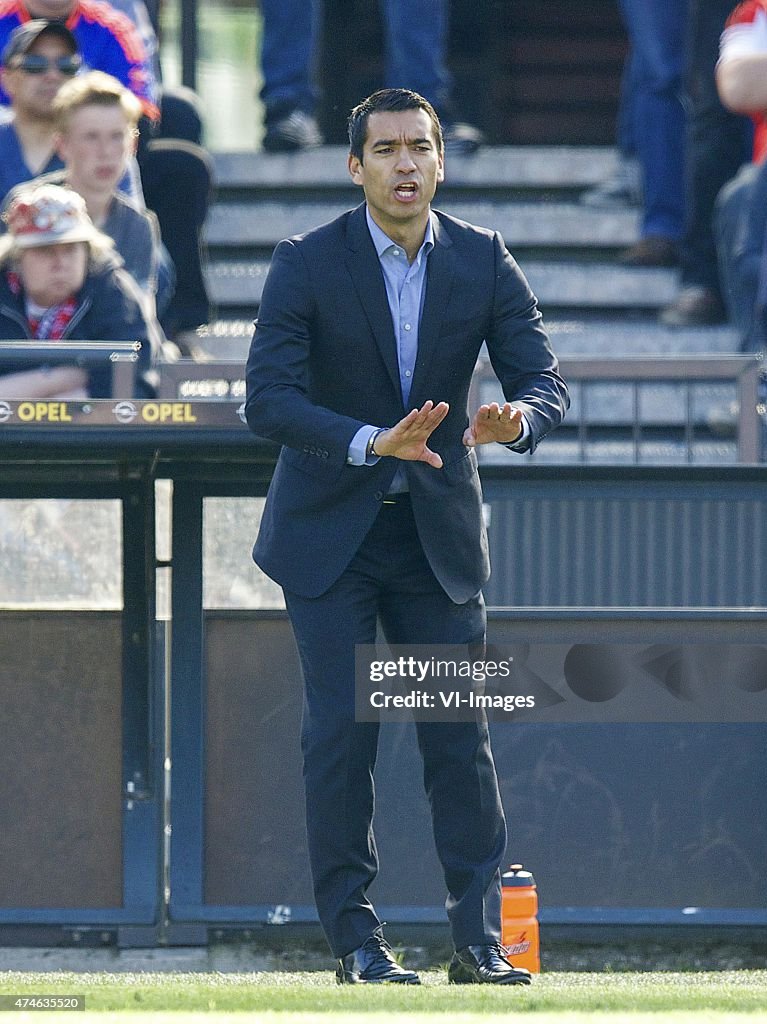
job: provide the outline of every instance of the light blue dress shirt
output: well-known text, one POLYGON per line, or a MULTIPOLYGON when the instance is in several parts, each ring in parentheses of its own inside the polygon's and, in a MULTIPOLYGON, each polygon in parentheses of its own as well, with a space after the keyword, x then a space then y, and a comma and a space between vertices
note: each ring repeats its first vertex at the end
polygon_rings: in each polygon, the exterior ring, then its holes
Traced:
MULTIPOLYGON (((423 242, 412 265, 408 260, 405 250, 389 238, 373 220, 366 207, 367 223, 382 269, 395 337, 403 404, 407 407, 418 350, 418 334, 424 299, 428 256, 435 245, 431 213, 428 221, 423 242)), ((378 461, 376 456, 366 460, 365 454, 369 438, 381 427, 366 425, 356 433, 349 446, 347 462, 353 465, 373 464, 378 461)))
MULTIPOLYGON (((418 350, 418 335, 425 294, 428 256, 434 246, 433 212, 429 216, 423 242, 412 264, 408 260, 405 250, 389 238, 375 222, 366 207, 366 220, 382 269, 397 348, 400 381, 403 403, 407 407, 418 350)), ((371 436, 382 428, 366 424, 358 430, 350 443, 347 455, 347 463, 354 466, 373 465, 379 460, 377 456, 366 457, 366 449, 371 436)), ((404 469, 399 468, 389 491, 398 492, 408 490, 404 469)), ((522 433, 515 444, 522 444, 529 430, 523 416, 522 433)))

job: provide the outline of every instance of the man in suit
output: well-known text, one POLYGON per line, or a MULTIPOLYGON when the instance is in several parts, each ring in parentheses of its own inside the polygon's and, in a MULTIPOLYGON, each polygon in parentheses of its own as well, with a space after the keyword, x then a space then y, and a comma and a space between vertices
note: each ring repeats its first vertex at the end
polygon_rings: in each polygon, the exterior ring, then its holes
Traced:
MULTIPOLYGON (((337 963, 337 981, 418 983, 418 976, 395 962, 366 892, 378 869, 371 823, 378 724, 354 721, 355 643, 374 643, 378 618, 390 644, 484 644, 485 614, 481 588, 490 575, 475 446, 496 441, 527 452, 562 419, 568 400, 533 294, 498 234, 472 226, 430 209, 437 185, 444 177, 443 144, 439 119, 426 99, 408 90, 388 88, 366 99, 349 116, 349 174, 365 193, 365 204, 308 234, 280 242, 274 253, 248 361, 246 415, 251 429, 282 444, 253 555, 259 566, 282 586, 302 665, 306 690, 302 733, 309 853, 318 913, 337 963), (483 340, 508 401, 481 406, 469 421, 466 410, 470 380, 483 340)), ((451 982, 529 983, 529 973, 511 966, 500 945, 500 864, 507 836, 485 720, 454 723, 416 722, 436 842, 448 890, 447 909, 456 951, 448 969, 451 982)))

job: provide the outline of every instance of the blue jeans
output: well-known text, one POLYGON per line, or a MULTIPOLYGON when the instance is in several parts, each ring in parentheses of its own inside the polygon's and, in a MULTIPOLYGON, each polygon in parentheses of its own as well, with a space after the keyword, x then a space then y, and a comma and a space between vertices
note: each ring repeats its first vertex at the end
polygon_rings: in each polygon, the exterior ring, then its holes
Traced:
POLYGON ((634 158, 637 151, 635 136, 635 124, 634 101, 636 93, 636 68, 629 54, 624 64, 621 80, 616 130, 616 139, 618 150, 623 158, 634 158))
POLYGON ((738 329, 741 339, 741 346, 746 352, 762 349, 765 339, 764 328, 760 308, 760 275, 764 274, 762 266, 764 260, 765 228, 767 221, 767 164, 747 164, 720 192, 716 201, 714 227, 723 293, 729 317, 738 329))
MULTIPOLYGON (((313 113, 317 104, 318 94, 315 82, 318 43, 322 9, 321 0, 260 0, 264 22, 262 56, 262 70, 264 81, 261 97, 265 105, 268 123, 295 109, 313 113)), ((450 78, 445 61, 447 33, 447 0, 381 0, 386 52, 386 86, 411 88, 425 97, 439 110, 444 110, 449 100, 450 78)))
POLYGON ((686 91, 690 109, 688 130, 686 231, 681 251, 682 284, 688 286, 701 286, 719 293, 720 285, 712 221, 716 197, 721 188, 734 177, 741 165, 750 158, 751 129, 749 121, 726 110, 719 100, 715 79, 715 66, 718 55, 719 41, 726 19, 733 6, 731 0, 690 0, 686 91))
POLYGON ((685 115, 681 97, 685 58, 685 37, 688 0, 621 0, 621 7, 631 45, 629 78, 633 92, 633 137, 643 174, 644 204, 642 236, 655 235, 679 241, 683 236, 685 207, 684 169, 685 159, 685 115))

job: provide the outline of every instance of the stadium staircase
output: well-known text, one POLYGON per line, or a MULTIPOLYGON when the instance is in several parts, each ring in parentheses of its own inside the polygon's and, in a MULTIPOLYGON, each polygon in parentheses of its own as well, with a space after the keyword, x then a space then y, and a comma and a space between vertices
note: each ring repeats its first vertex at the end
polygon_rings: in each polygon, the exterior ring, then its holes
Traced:
MULTIPOLYGON (((737 353, 737 339, 731 327, 669 328, 658 323, 657 314, 678 292, 678 272, 672 269, 623 267, 615 255, 638 238, 638 210, 596 210, 578 203, 580 193, 609 175, 617 160, 613 148, 589 146, 489 146, 474 157, 451 159, 435 205, 457 217, 500 230, 538 297, 558 357, 590 357, 604 362, 627 356, 657 357, 729 354, 737 353)), ((198 356, 210 360, 244 360, 270 257, 276 241, 326 221, 359 202, 362 194, 348 180, 343 147, 329 147, 293 156, 236 153, 216 155, 218 190, 207 228, 210 289, 219 317, 199 333, 198 356)), ((632 396, 615 392, 615 383, 595 395, 588 408, 593 424, 605 426, 605 460, 636 461, 636 447, 631 448, 628 409, 632 396)), ((702 433, 693 461, 721 461, 728 458, 727 427, 710 432, 705 421, 712 407, 732 407, 731 391, 714 382, 693 400, 702 433)), ((679 425, 676 413, 668 413, 681 399, 679 382, 668 385, 653 384, 639 403, 641 416, 660 439, 673 444, 665 453, 675 462, 673 432, 679 425)), ((550 450, 553 458, 577 458, 567 447, 550 450)), ((575 389, 575 413, 579 402, 579 384, 575 389)))

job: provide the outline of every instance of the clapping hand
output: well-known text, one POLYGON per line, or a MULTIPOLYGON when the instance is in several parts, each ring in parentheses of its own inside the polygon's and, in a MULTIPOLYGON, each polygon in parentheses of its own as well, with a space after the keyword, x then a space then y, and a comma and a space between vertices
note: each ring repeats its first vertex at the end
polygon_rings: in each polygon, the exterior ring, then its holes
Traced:
POLYGON ((447 415, 449 408, 447 403, 441 402, 436 405, 431 401, 427 401, 421 408, 412 410, 394 426, 381 432, 375 439, 375 454, 382 456, 390 456, 409 461, 424 461, 436 469, 442 468, 443 463, 440 455, 428 448, 426 442, 431 434, 447 415))
POLYGON ((496 401, 479 407, 471 423, 464 433, 463 444, 469 447, 495 442, 506 444, 512 443, 518 439, 522 432, 522 412, 507 402, 501 408, 496 401))

